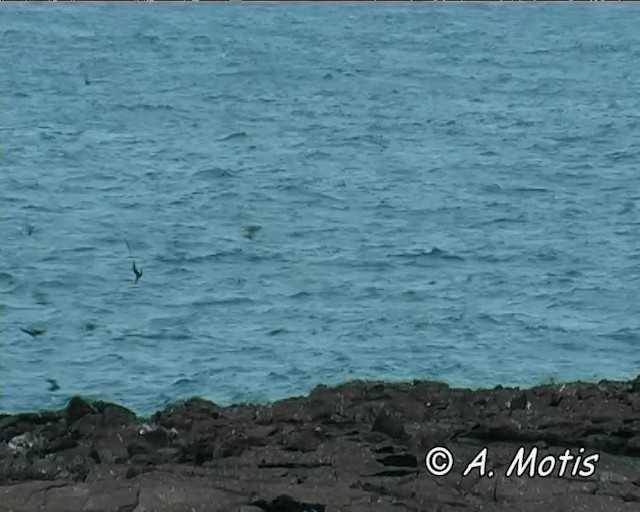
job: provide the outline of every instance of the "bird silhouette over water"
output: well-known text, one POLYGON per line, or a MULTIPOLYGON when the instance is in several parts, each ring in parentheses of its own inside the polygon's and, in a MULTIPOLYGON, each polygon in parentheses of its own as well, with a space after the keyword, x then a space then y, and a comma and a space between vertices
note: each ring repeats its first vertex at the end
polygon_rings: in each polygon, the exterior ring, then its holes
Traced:
POLYGON ((137 284, 139 280, 142 276, 143 274, 142 270, 137 268, 136 264, 129 242, 125 239, 124 241, 127 247, 129 254, 133 261, 132 268, 132 270, 135 276, 135 280, 134 284, 137 284))
POLYGON ((253 225, 249 225, 251 226, 245 226, 244 228, 244 232, 243 236, 249 239, 253 239, 257 233, 261 230, 261 226, 253 225))
POLYGON ((20 330, 26 334, 31 335, 29 336, 35 337, 39 336, 45 333, 46 331, 45 329, 41 328, 32 328, 34 329, 24 328, 20 327, 20 330))
POLYGON ((48 378, 46 380, 49 384, 48 390, 51 392, 54 392, 60 389, 60 387, 58 383, 53 379, 48 378))
POLYGON ((85 86, 91 85, 89 84, 91 83, 90 81, 87 73, 85 72, 84 76, 84 80, 85 86))
POLYGON ((137 284, 137 283, 142 276, 143 272, 136 267, 136 264, 134 260, 132 269, 135 276, 135 283, 133 284, 137 284))

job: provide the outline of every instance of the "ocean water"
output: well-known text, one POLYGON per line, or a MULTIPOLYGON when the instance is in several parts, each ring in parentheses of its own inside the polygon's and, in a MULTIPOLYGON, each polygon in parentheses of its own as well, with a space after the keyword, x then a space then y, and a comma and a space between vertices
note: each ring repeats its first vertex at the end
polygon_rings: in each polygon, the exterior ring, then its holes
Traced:
POLYGON ((143 414, 194 394, 222 403, 269 400, 305 393, 317 385, 362 378, 394 380, 435 379, 462 386, 529 385, 552 378, 559 381, 633 377, 640 372, 640 40, 636 5, 102 5, 48 5, 3 5, 0 9, 0 119, 1 311, 0 410, 12 412, 61 406, 73 393, 120 402, 143 414), (144 273, 135 285, 132 260, 144 273), (246 226, 261 226, 253 238, 246 237, 246 226), (36 337, 20 328, 45 330, 36 337))

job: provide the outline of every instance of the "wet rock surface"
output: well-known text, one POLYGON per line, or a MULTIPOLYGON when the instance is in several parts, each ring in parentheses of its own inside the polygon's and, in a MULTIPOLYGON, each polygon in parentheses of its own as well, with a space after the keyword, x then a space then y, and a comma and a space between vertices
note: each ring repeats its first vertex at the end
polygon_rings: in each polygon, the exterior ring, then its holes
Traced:
MULTIPOLYGON (((497 511, 635 511, 640 510, 640 376, 633 381, 543 386, 525 390, 501 388, 476 391, 450 388, 438 383, 386 384, 371 382, 354 382, 333 388, 319 386, 308 397, 294 398, 259 407, 245 405, 222 407, 201 399, 192 399, 142 419, 121 406, 74 397, 62 411, 0 416, 0 511, 236 511, 240 512, 364 511, 449 511, 474 510, 497 511), (426 456, 436 446, 446 447, 454 457, 453 467, 446 475, 436 476, 427 471, 426 456), (520 466, 527 473, 533 466, 549 476, 517 475, 520 466), (466 477, 462 474, 472 461, 478 462, 466 477), (487 475, 480 475, 483 459, 487 475), (514 474, 507 474, 515 459, 514 474)), ((445 459, 434 459, 436 467, 445 459)))

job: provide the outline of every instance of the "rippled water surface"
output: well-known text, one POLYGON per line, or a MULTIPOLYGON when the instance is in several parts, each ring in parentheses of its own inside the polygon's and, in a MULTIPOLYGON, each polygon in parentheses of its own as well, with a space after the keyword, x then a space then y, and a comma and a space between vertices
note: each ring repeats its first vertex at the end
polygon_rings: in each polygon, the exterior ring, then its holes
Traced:
POLYGON ((565 6, 256 5, 95 5, 1 6, 1 306, 2 310, 1 411, 60 406, 73 393, 120 401, 142 413, 196 394, 222 403, 265 400, 307 392, 315 385, 357 378, 440 379, 456 385, 534 384, 544 380, 628 378, 640 371, 640 36, 637 6, 565 6), (144 273, 135 285, 132 258, 144 273), (61 389, 50 391, 47 379, 54 379, 61 389), (246 226, 261 226, 251 239, 246 226), (45 331, 33 337, 20 329, 45 331))

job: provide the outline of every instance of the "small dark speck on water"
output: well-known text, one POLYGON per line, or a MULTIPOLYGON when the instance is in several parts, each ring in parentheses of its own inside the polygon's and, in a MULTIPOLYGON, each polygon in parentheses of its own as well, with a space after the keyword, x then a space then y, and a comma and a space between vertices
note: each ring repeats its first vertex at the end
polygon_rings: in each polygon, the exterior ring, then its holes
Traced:
POLYGON ((46 379, 49 384, 48 390, 52 392, 54 392, 60 389, 60 387, 58 383, 53 379, 46 379))
POLYGON ((244 228, 244 232, 243 236, 249 239, 253 239, 260 230, 262 229, 261 226, 252 225, 250 226, 245 226, 244 228))
POLYGON ((31 335, 29 336, 35 337, 39 336, 45 333, 46 331, 45 329, 41 328, 31 328, 33 329, 27 328, 22 328, 21 326, 20 330, 26 334, 31 335))

